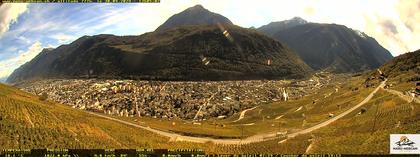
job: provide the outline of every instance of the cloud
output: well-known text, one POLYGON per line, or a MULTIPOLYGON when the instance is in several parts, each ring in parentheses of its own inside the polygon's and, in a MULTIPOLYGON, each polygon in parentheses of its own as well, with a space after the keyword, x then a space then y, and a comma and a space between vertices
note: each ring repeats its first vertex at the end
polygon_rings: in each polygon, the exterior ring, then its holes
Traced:
POLYGON ((78 37, 74 36, 61 33, 57 33, 59 34, 55 34, 49 37, 56 40, 57 40, 59 44, 62 44, 70 42, 76 39, 78 37))
POLYGON ((394 23, 391 22, 393 21, 388 20, 384 20, 381 24, 382 28, 386 31, 384 32, 392 34, 394 35, 399 33, 398 32, 397 28, 394 23))
POLYGON ((9 76, 13 71, 16 68, 31 60, 32 59, 41 52, 43 48, 41 43, 37 41, 38 42, 33 43, 27 50, 28 51, 19 51, 19 55, 15 57, 8 59, 0 61, 0 78, 9 76))
MULTIPOLYGON (((311 22, 326 23, 335 23, 345 25, 353 29, 359 30, 373 37, 384 47, 390 51, 394 56, 405 52, 420 49, 420 25, 416 25, 420 22, 420 0, 358 0, 350 1, 322 0, 318 1, 308 0, 297 0, 293 1, 279 0, 267 0, 262 3, 257 3, 253 0, 241 0, 239 6, 237 1, 213 0, 165 0, 160 3, 120 4, 32 4, 28 6, 24 4, 4 4, 0 6, 0 66, 4 65, 6 59, 12 67, 17 67, 9 59, 19 57, 38 41, 44 45, 56 46, 68 43, 84 35, 106 34, 125 35, 137 35, 154 30, 171 16, 197 4, 201 4, 206 8, 229 18, 235 24, 247 28, 253 26, 258 27, 274 21, 284 20, 299 16, 311 22)), ((19 63, 28 61, 23 59, 19 63)))
POLYGON ((32 59, 41 52, 43 48, 41 43, 38 41, 36 42, 30 47, 29 48, 26 52, 21 53, 18 57, 17 62, 18 60, 18 64, 23 64, 32 59))
POLYGON ((0 7, 0 36, 7 31, 8 31, 11 24, 17 22, 18 17, 27 10, 27 5, 29 4, 18 3, 20 4, 2 4, 0 7))
POLYGON ((399 20, 400 18, 401 24, 401 28, 402 32, 400 33, 400 37, 405 44, 407 45, 407 49, 411 51, 412 51, 420 49, 420 43, 419 45, 420 37, 420 24, 419 26, 420 20, 420 0, 400 0, 396 8, 398 15, 399 20))
POLYGON ((397 10, 402 21, 403 21, 407 28, 409 28, 412 32, 417 30, 420 29, 420 27, 418 24, 418 23, 420 20, 420 1, 418 0, 401 0, 399 4, 397 6, 397 10))

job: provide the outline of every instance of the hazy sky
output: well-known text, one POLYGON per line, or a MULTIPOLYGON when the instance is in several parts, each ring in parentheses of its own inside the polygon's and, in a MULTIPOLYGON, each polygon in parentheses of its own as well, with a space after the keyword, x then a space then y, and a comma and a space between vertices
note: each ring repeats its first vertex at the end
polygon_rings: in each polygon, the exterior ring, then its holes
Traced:
POLYGON ((172 15, 182 11, 189 7, 200 4, 211 11, 221 14, 230 19, 234 24, 244 27, 258 27, 274 21, 280 21, 299 16, 311 22, 326 23, 335 23, 345 25, 350 28, 360 30, 373 37, 395 56, 405 52, 420 49, 420 0, 336 0, 258 0, 161 0, 161 3, 134 4, 1 4, 0 9, 0 77, 7 77, 13 70, 34 57, 45 47, 56 47, 62 44, 67 44, 84 35, 106 34, 127 35, 137 35, 154 30, 168 18, 172 15))

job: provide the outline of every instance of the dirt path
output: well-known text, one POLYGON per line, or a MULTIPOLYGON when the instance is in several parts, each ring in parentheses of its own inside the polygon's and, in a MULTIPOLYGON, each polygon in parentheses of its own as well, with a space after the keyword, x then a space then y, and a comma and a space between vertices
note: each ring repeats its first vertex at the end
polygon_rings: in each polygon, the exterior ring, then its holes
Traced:
POLYGON ((255 107, 249 109, 243 110, 240 114, 239 118, 236 120, 231 122, 237 122, 242 119, 244 118, 246 112, 254 109, 258 107, 259 106, 255 106, 255 107))
MULTIPOLYGON (((265 139, 276 136, 276 133, 268 133, 255 135, 244 139, 217 139, 202 137, 198 137, 186 136, 174 133, 166 132, 155 129, 148 127, 135 124, 107 116, 91 112, 85 111, 86 113, 121 123, 135 127, 150 131, 154 133, 158 134, 162 136, 168 137, 171 139, 176 139, 176 141, 183 141, 199 143, 212 142, 216 144, 244 144, 258 142, 262 141, 265 139)), ((326 126, 339 119, 349 114, 368 102, 374 95, 379 89, 384 87, 386 80, 385 80, 372 92, 361 102, 355 106, 344 112, 328 120, 316 125, 306 129, 292 133, 287 135, 287 139, 294 137, 301 134, 305 134, 311 132, 320 128, 326 126)))
POLYGON ((311 153, 310 152, 313 147, 314 141, 312 141, 305 151, 305 154, 311 153))
POLYGON ((386 91, 390 93, 398 96, 402 99, 410 103, 410 102, 414 101, 416 103, 420 103, 420 100, 418 98, 414 98, 410 96, 403 94, 404 93, 396 90, 388 89, 383 89, 386 91))
POLYGON ((274 119, 277 120, 283 117, 285 115, 281 115, 277 117, 274 119))

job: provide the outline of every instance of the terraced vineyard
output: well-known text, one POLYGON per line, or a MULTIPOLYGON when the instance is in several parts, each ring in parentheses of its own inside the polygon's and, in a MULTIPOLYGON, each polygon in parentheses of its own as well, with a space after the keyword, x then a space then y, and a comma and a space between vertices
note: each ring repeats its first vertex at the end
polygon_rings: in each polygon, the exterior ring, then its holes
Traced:
MULTIPOLYGON (((63 105, 41 100, 37 97, 8 86, 0 85, 0 138, 0 145, 4 148, 197 148, 202 149, 207 153, 300 153, 308 152, 317 153, 388 153, 388 141, 390 133, 420 133, 420 118, 418 104, 408 103, 396 96, 381 90, 364 106, 365 112, 361 113, 361 109, 354 112, 325 127, 308 134, 301 135, 291 138, 274 138, 250 144, 228 145, 215 144, 210 142, 204 143, 198 143, 184 142, 170 139, 142 129, 86 113, 63 105)), ((183 128, 195 132, 207 130, 206 134, 219 133, 218 129, 240 137, 249 136, 258 133, 267 133, 279 131, 298 131, 326 120, 329 113, 337 114, 344 111, 358 103, 371 92, 374 88, 363 88, 359 77, 354 77, 338 86, 329 86, 325 87, 317 93, 298 100, 293 100, 286 103, 282 102, 270 104, 264 104, 246 113, 243 119, 237 121, 238 115, 221 120, 210 120, 199 125, 194 125, 178 120, 174 126, 172 122, 153 119, 139 119, 135 121, 129 117, 121 119, 132 122, 163 129, 170 127, 175 130, 183 128), (252 123, 254 125, 244 125, 252 123)))
POLYGON ((315 140, 312 152, 329 153, 374 153, 385 154, 389 153, 389 134, 412 133, 420 133, 420 110, 417 104, 411 103, 409 104, 397 97, 382 90, 378 92, 376 96, 364 107, 368 110, 364 113, 360 115, 360 110, 349 115, 337 121, 328 127, 319 130, 314 132, 315 140))
POLYGON ((213 153, 232 154, 258 154, 283 153, 294 153, 299 154, 303 153, 310 143, 310 139, 309 135, 303 135, 286 141, 283 143, 279 144, 279 140, 281 141, 285 139, 285 138, 263 141, 255 143, 235 145, 228 145, 207 143, 208 147, 207 147, 206 151, 211 154, 213 153))
POLYGON ((81 111, 77 110, 61 105, 49 102, 38 101, 38 97, 30 95, 13 88, 8 87, 4 85, 0 85, 0 145, 4 148, 124 148, 147 147, 165 147, 167 139, 146 131, 104 119, 92 116, 81 111))
POLYGON ((0 116, 0 144, 3 149, 12 148, 197 148, 205 150, 206 153, 273 153, 284 152, 297 153, 307 148, 308 142, 303 140, 307 136, 299 137, 294 140, 287 141, 283 144, 278 144, 278 139, 249 144, 237 145, 222 145, 210 143, 204 143, 176 142, 144 130, 136 128, 98 117, 93 116, 84 112, 58 104, 38 100, 39 98, 10 87, 4 85, 0 85, 0 116))

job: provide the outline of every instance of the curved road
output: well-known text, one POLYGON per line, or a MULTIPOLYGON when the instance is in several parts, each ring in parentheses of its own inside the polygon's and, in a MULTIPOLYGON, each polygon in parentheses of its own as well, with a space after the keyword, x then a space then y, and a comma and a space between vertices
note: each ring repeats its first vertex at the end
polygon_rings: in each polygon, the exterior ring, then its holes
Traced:
MULTIPOLYGON (((203 137, 198 137, 186 136, 174 133, 166 132, 132 123, 114 118, 99 114, 91 112, 85 111, 92 115, 119 122, 124 124, 143 129, 153 132, 162 136, 169 137, 171 141, 183 141, 199 143, 212 142, 216 144, 244 144, 258 142, 262 141, 268 138, 275 138, 277 133, 268 133, 255 135, 244 139, 218 139, 203 137)), ((339 119, 347 115, 363 105, 369 101, 379 89, 384 87, 386 80, 385 80, 372 92, 361 102, 355 106, 336 116, 328 120, 316 125, 309 128, 292 133, 288 134, 286 138, 291 138, 301 134, 305 134, 311 132, 320 128, 326 126, 339 119)))
POLYGON ((239 118, 236 120, 231 122, 237 122, 244 118, 245 117, 245 113, 248 111, 252 110, 258 107, 259 106, 255 106, 255 107, 244 110, 241 112, 239 118))
POLYGON ((402 99, 410 103, 410 102, 414 101, 416 103, 420 103, 420 100, 418 98, 409 96, 404 94, 402 94, 404 93, 396 90, 388 89, 383 89, 386 91, 390 93, 398 96, 402 99))

